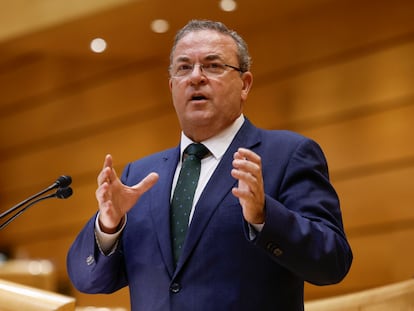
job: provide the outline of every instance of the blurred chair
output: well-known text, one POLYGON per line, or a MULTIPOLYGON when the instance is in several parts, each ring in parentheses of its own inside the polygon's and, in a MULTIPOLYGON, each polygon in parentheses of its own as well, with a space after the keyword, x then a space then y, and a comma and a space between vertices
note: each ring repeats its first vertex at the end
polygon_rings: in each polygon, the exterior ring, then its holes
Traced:
POLYGON ((374 288, 357 292, 328 298, 311 301, 305 303, 305 311, 392 311, 414 311, 414 279, 400 282, 384 286, 374 288))
POLYGON ((75 311, 75 298, 58 294, 48 291, 3 280, 0 280, 0 311, 75 311))
POLYGON ((50 291, 57 291, 57 281, 55 268, 51 261, 47 260, 23 260, 17 259, 15 260, 9 260, 0 262, 0 279, 7 280, 17 283, 50 291))

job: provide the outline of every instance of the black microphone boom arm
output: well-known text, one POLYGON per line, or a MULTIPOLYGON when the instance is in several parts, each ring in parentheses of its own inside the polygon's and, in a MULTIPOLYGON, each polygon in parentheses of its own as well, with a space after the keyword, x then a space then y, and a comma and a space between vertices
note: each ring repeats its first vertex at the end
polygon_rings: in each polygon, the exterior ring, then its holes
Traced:
MULTIPOLYGON (((44 199, 49 198, 55 197, 62 198, 66 198, 72 195, 72 190, 69 186, 72 181, 72 177, 65 175, 61 175, 53 184, 39 192, 29 197, 1 214, 0 215, 0 220, 6 217, 20 208, 32 201, 27 208, 36 203, 44 199), (52 190, 58 188, 58 189, 54 194, 42 197, 38 200, 35 199, 52 190)), ((7 224, 12 220, 17 217, 16 214, 20 215, 23 211, 18 212, 7 221, 6 220, 7 224)), ((2 223, 0 229, 4 227, 2 223)), ((26 208, 21 209, 24 211, 26 208)))

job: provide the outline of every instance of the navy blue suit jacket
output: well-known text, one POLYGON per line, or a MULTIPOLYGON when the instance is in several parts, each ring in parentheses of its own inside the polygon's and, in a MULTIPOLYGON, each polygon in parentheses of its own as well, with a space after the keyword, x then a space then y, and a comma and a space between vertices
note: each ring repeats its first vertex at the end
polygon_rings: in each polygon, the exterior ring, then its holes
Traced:
POLYGON ((160 177, 156 185, 141 197, 128 214, 128 220, 115 252, 107 257, 100 252, 94 236, 95 215, 77 237, 68 254, 67 265, 69 275, 76 288, 85 293, 110 293, 129 285, 132 311, 168 311, 269 310, 303 310, 303 291, 304 281, 320 285, 337 283, 348 273, 352 260, 352 253, 344 233, 338 198, 329 181, 327 166, 324 155, 316 143, 300 135, 286 131, 269 131, 256 128, 247 119, 226 152, 199 199, 187 236, 182 254, 176 268, 174 266, 171 245, 169 220, 170 198, 173 176, 180 157, 178 147, 155 154, 127 165, 120 179, 127 185, 134 185, 151 172, 156 171, 160 177), (261 156, 263 168, 266 218, 264 228, 253 241, 249 239, 249 228, 243 217, 241 207, 237 198, 233 196, 231 190, 238 183, 231 175, 233 155, 238 147, 247 147, 261 156))

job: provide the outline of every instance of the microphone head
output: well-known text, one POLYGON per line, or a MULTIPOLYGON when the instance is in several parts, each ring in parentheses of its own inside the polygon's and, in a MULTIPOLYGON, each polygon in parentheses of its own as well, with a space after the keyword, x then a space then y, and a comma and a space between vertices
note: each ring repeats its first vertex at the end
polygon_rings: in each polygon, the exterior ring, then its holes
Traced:
POLYGON ((55 183, 57 185, 55 186, 61 188, 65 188, 67 187, 71 184, 72 180, 71 176, 63 175, 57 179, 55 183))
POLYGON ((66 199, 72 195, 73 193, 73 191, 71 187, 65 187, 63 188, 59 188, 56 192, 55 194, 56 198, 62 199, 66 199))

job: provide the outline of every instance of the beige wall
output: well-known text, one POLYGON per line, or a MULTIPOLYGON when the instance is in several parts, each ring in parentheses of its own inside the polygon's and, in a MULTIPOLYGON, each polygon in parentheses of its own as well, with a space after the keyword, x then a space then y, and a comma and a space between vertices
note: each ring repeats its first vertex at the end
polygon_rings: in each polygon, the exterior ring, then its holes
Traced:
MULTIPOLYGON (((411 278, 413 274, 414 211, 413 206, 414 147, 412 136, 414 132, 414 1, 400 1, 328 1, 298 10, 253 29, 240 21, 240 31, 248 41, 254 61, 255 82, 245 113, 257 125, 270 129, 285 128, 294 130, 317 140, 326 152, 333 182, 341 198, 345 227, 354 252, 354 264, 347 278, 341 284, 325 287, 306 286, 306 298, 310 299, 359 290, 411 278)), ((96 209, 94 196, 96 175, 107 152, 113 153, 118 172, 129 161, 178 143, 179 129, 170 102, 165 69, 167 65, 168 48, 160 57, 151 55, 144 59, 106 59, 104 69, 101 60, 58 54, 28 53, 16 58, 12 71, 0 66, 1 119, 0 154, 0 202, 3 210, 52 182, 61 174, 70 174, 73 178, 74 196, 67 200, 41 203, 0 233, 0 250, 7 250, 15 257, 50 258, 57 266, 61 288, 76 296, 81 304, 128 305, 126 290, 112 297, 82 295, 71 289, 67 279, 65 264, 66 251, 76 234, 96 209)), ((22 45, 21 39, 4 45, 7 56, 12 59, 13 49, 22 45)), ((29 42, 47 41, 48 31, 28 37, 29 42)), ((59 29, 66 33, 72 24, 50 31, 52 37, 59 29)), ((169 46, 172 33, 163 44, 169 46)), ((82 20, 82 25, 91 21, 82 20)))

